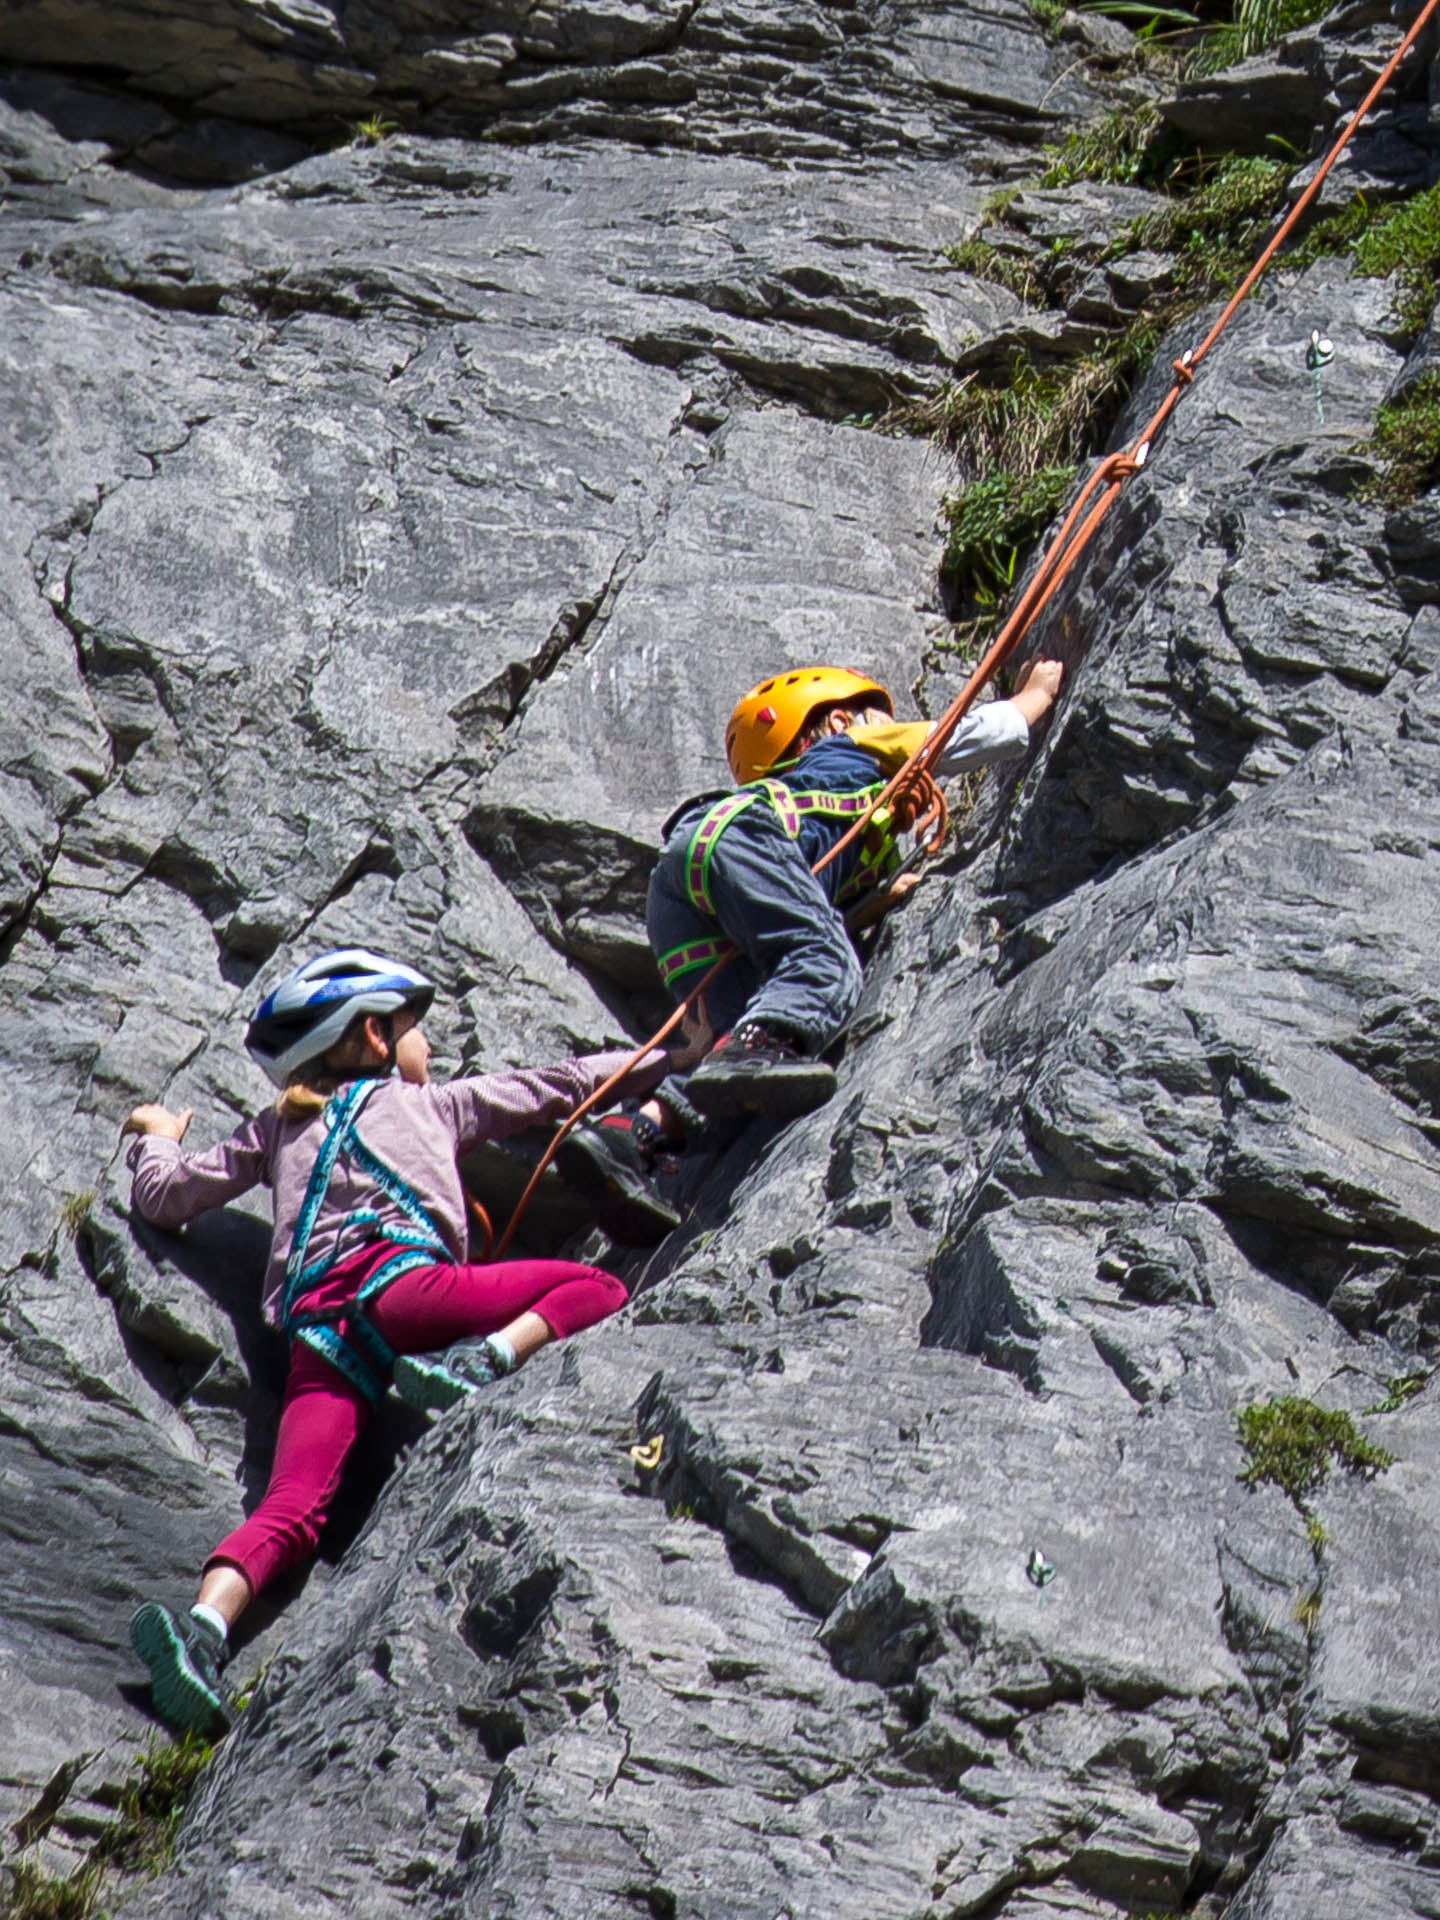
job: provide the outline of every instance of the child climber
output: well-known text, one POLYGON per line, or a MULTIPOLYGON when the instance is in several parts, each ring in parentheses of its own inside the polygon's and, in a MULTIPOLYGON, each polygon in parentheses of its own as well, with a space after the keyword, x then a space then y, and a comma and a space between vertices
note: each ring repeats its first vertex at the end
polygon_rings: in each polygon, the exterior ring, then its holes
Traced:
MULTIPOLYGON (((647 900, 647 929, 664 985, 679 1000, 722 954, 732 958, 705 993, 707 1021, 722 1036, 692 1074, 670 1076, 637 1111, 578 1126, 561 1145, 557 1164, 570 1183, 624 1203, 641 1242, 653 1242, 679 1220, 651 1182, 658 1156, 698 1143, 706 1121, 756 1112, 787 1119, 811 1111, 832 1097, 836 1072, 818 1055, 848 1021, 859 996, 862 972, 841 911, 898 866, 893 826, 881 816, 818 875, 811 871, 932 731, 930 722, 896 723, 890 692, 859 672, 818 665, 765 680, 739 700, 726 729, 727 756, 739 791, 690 799, 667 821, 647 900)), ((1064 672, 1059 662, 1038 658, 1023 671, 1013 697, 983 705, 963 719, 935 768, 942 777, 1018 756, 1028 748, 1031 727, 1052 708, 1064 672)))
MULTIPOLYGON (((554 1066, 429 1083, 429 1043, 419 1025, 433 998, 434 986, 415 970, 362 949, 327 953, 301 966, 262 1002, 247 1030, 246 1047, 281 1091, 277 1102, 206 1152, 185 1153, 180 1144, 192 1115, 151 1104, 135 1108, 124 1129, 142 1135, 129 1152, 135 1208, 156 1227, 174 1228, 262 1183, 272 1189, 275 1228, 263 1297, 264 1317, 291 1337, 291 1357, 270 1484, 255 1512, 211 1553, 189 1613, 146 1601, 130 1622, 131 1644, 150 1669, 155 1709, 172 1728, 217 1736, 230 1720, 219 1677, 230 1628, 259 1591, 313 1551, 347 1455, 393 1377, 402 1398, 437 1409, 515 1369, 542 1347, 612 1315, 628 1298, 621 1281, 592 1267, 548 1259, 467 1265, 465 1201, 456 1158, 475 1142, 562 1118, 625 1061, 622 1053, 601 1053, 554 1066)), ((642 1095, 660 1079, 668 1058, 657 1051, 635 1067, 628 1092, 642 1095)))

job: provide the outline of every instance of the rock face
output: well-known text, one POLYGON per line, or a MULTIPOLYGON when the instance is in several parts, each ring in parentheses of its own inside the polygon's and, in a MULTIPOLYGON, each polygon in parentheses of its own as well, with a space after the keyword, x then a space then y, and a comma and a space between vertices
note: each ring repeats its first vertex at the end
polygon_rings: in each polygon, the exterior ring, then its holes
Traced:
MULTIPOLYGON (((782 1132, 760 1126, 688 1177, 685 1226, 645 1261, 620 1255, 633 1306, 433 1426, 391 1408, 367 1437, 319 1563, 262 1605, 234 1669, 255 1697, 206 1775, 170 1872, 127 1897, 127 1915, 671 1916, 671 1920, 1016 1920, 1189 1910, 1253 1920, 1428 1914, 1440 1903, 1437 1448, 1430 1387, 1403 1401, 1388 1383, 1429 1370, 1438 1330, 1440 621, 1430 503, 1392 515, 1355 497, 1376 406, 1417 371, 1392 315, 1394 288, 1329 261, 1269 281, 1213 355, 1036 643, 1067 660, 1064 700, 1020 776, 990 785, 941 867, 877 936, 833 1105, 782 1132), (1236 1409, 1284 1392, 1354 1413, 1397 1462, 1374 1482, 1331 1481, 1314 1502, 1323 1540, 1276 1488, 1241 1485, 1236 1409), (1317 326, 1336 343, 1319 409, 1303 349, 1317 326)), ((1096 316, 1038 316, 944 260, 1027 150, 1114 97, 1109 36, 1050 43, 1021 7, 425 9, 197 2, 184 9, 44 1, 2 21, 4 175, 0 790, 0 1180, 0 1860, 74 1863, 150 1724, 124 1624, 140 1596, 185 1600, 202 1557, 264 1485, 284 1360, 255 1316, 267 1235, 259 1196, 166 1237, 131 1219, 115 1127, 140 1098, 196 1108, 193 1139, 215 1139, 265 1095, 239 1044, 247 1008, 306 951, 363 940, 415 957, 443 984, 433 1029, 444 1071, 543 1059, 643 1031, 660 1000, 638 913, 658 824, 681 796, 721 782, 720 726, 736 693, 778 663, 855 658, 933 713, 960 684, 935 578, 948 461, 866 422, 1021 338, 1058 352, 1096 316), (375 112, 411 128, 369 147, 311 154, 315 133, 375 112)), ((1326 120, 1384 33, 1363 9, 1276 58, 1304 87, 1243 74, 1232 86, 1326 120)), ((1429 176, 1422 58, 1348 176, 1367 185, 1429 176)), ((1134 194, 1030 197, 1036 222, 1125 225, 1134 194)), ((1118 437, 1146 418, 1190 334, 1165 344, 1118 437)))

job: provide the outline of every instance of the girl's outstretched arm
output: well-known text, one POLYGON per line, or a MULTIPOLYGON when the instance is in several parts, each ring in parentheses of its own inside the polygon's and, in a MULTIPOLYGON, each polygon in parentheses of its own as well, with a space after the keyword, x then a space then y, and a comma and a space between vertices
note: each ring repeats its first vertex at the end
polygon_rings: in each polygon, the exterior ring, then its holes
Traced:
POLYGON ((132 1172, 132 1205, 148 1223, 164 1229, 175 1229, 207 1209, 225 1204, 268 1178, 269 1149, 275 1123, 273 1111, 249 1119, 227 1140, 201 1152, 185 1153, 179 1145, 192 1117, 189 1109, 177 1115, 157 1104, 137 1106, 125 1123, 122 1132, 142 1135, 129 1150, 127 1160, 132 1172))

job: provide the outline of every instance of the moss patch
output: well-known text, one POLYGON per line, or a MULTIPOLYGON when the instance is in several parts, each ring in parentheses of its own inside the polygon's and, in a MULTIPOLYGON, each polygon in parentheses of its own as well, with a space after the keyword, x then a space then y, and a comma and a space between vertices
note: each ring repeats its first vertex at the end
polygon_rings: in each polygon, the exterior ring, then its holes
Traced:
POLYGON ((1386 211, 1378 211, 1354 244, 1355 272, 1372 277, 1398 276, 1400 287, 1395 318, 1404 332, 1417 335, 1427 323, 1435 302, 1437 274, 1440 270, 1440 185, 1413 197, 1386 211))
POLYGON ((1355 490, 1359 499, 1394 507, 1409 503, 1425 491, 1440 468, 1440 371, 1433 371, 1421 377, 1398 401, 1379 407, 1372 437, 1361 448, 1379 462, 1379 471, 1355 490))

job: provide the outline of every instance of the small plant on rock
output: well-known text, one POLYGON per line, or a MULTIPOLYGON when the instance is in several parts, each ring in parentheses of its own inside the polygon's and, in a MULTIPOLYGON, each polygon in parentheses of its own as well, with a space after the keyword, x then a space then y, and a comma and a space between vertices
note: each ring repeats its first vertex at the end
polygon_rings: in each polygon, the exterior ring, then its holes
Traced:
POLYGON ((1318 20, 1329 11, 1334 0, 1239 0, 1232 21, 1212 27, 1201 36, 1187 64, 1190 72, 1199 75, 1213 73, 1271 47, 1284 36, 1318 20))
POLYGON ((1372 1478, 1393 1464, 1394 1455, 1363 1438, 1348 1412, 1326 1410, 1301 1397, 1284 1396, 1242 1409, 1236 1418, 1247 1463, 1238 1478, 1248 1485, 1274 1484, 1287 1494, 1305 1518, 1309 1518, 1307 1501, 1324 1486, 1335 1465, 1358 1477, 1372 1478))
POLYGON ((986 282, 1004 287, 1030 308, 1044 305, 1044 288, 1032 255, 1023 251, 1001 248, 979 237, 946 248, 946 256, 954 266, 986 282))
POLYGON ((354 146, 376 146, 391 135, 403 130, 400 123, 377 110, 353 123, 351 130, 350 144, 354 146))
POLYGON ((1228 156, 1213 165, 1205 164, 1193 190, 1170 196, 1162 209, 1136 223, 1113 252, 1123 253, 1144 248, 1177 253, 1177 276, 1180 287, 1204 297, 1243 277, 1259 250, 1265 228, 1282 201, 1290 169, 1286 161, 1259 156, 1228 156))
POLYGON ((1034 539, 1051 520, 1073 479, 1074 465, 1058 465, 1021 477, 998 470, 956 494, 950 504, 950 529, 942 568, 948 578, 967 589, 982 606, 992 605, 1012 586, 1019 549, 1034 539))
POLYGON ((1313 1638, 1319 1626, 1323 1594, 1317 1585, 1308 1589, 1298 1596, 1293 1607, 1293 1617, 1309 1638, 1313 1638))
POLYGON ((1293 1617, 1311 1639, 1319 1627, 1323 1596, 1324 1554, 1330 1536, 1307 1502, 1325 1484, 1334 1466, 1368 1480, 1389 1467, 1395 1456, 1361 1436, 1348 1412, 1326 1410, 1299 1396, 1282 1396, 1246 1407, 1236 1417, 1246 1464, 1238 1477, 1248 1485, 1273 1484, 1287 1494, 1305 1524, 1307 1538, 1319 1578, 1295 1597, 1293 1617))
POLYGON ((1433 1376, 1434 1369, 1429 1369, 1391 1378, 1387 1383, 1387 1395, 1378 1402, 1366 1409, 1367 1413, 1376 1414, 1397 1411, 1423 1390, 1433 1376))
POLYGON ((1057 145, 1047 148, 1047 164, 1038 184, 1045 188, 1062 188, 1086 180, 1139 185, 1153 164, 1152 149, 1161 126, 1159 112, 1152 101, 1144 100, 1119 106, 1057 145))
POLYGON ((148 1880, 170 1864, 178 1826, 212 1752, 211 1746, 191 1733, 176 1743, 158 1740, 136 1758, 136 1766, 114 1791, 115 1819, 105 1827, 80 1865, 67 1876, 49 1874, 32 1861, 20 1860, 11 1870, 8 1902, 0 1911, 4 1920, 90 1920, 112 1874, 148 1880))

